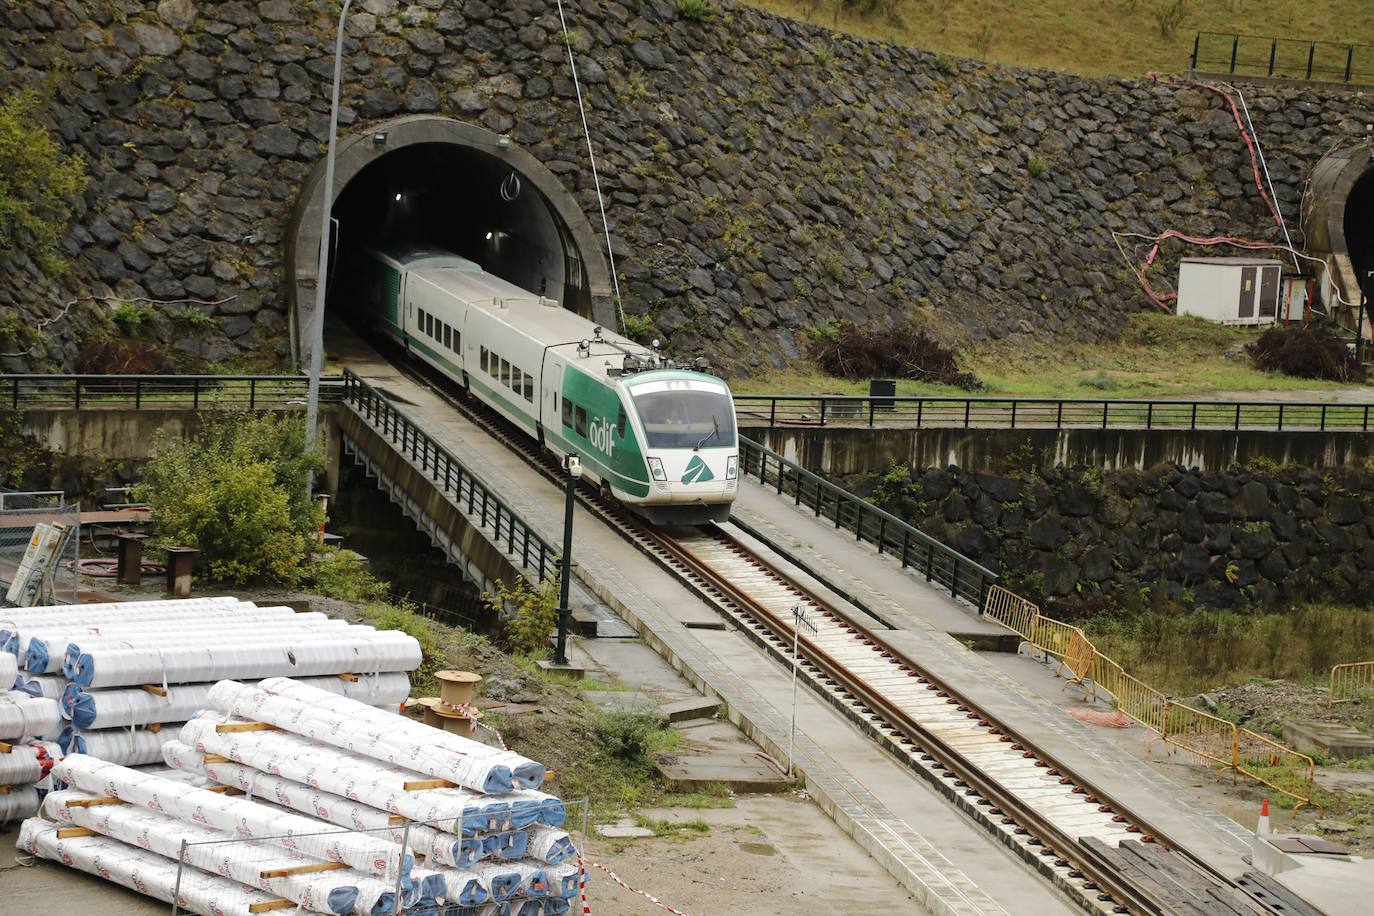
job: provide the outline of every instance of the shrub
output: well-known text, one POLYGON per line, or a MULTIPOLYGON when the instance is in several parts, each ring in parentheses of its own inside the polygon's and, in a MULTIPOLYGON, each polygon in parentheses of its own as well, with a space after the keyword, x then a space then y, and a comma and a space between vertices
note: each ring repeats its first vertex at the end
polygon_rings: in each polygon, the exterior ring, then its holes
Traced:
POLYGON ((812 346, 813 356, 826 373, 851 380, 880 377, 892 377, 947 384, 967 389, 979 388, 981 384, 973 374, 960 370, 955 352, 912 325, 887 330, 874 326, 859 327, 847 321, 841 323, 835 336, 814 338, 812 346))
POLYGON ((315 591, 324 596, 349 601, 382 601, 387 596, 387 584, 371 575, 365 560, 352 550, 327 549, 317 555, 309 570, 310 584, 315 591))
POLYGON ((402 601, 399 606, 382 603, 371 605, 363 610, 363 619, 378 630, 398 630, 406 633, 417 639, 422 653, 421 665, 411 674, 412 696, 438 696, 439 688, 435 673, 447 667, 444 645, 433 622, 415 613, 411 604, 402 601))
POLYGON ((1172 38, 1178 27, 1182 25, 1187 15, 1186 0, 1172 0, 1156 12, 1155 19, 1160 36, 1166 39, 1172 38))
POLYGON ((647 764, 656 737, 661 728, 661 722, 656 716, 623 712, 603 712, 598 714, 594 722, 594 730, 598 741, 606 752, 618 759, 631 764, 647 764))
POLYGON ((557 625, 559 590, 559 575, 553 575, 536 587, 528 584, 523 578, 517 579, 513 587, 498 581, 496 594, 487 594, 484 599, 490 608, 502 617, 502 637, 506 647, 515 653, 534 653, 543 651, 547 646, 550 633, 557 625), (506 608, 514 606, 514 613, 508 613, 506 608))
POLYGON ((686 20, 697 22, 706 22, 715 17, 715 9, 708 0, 678 0, 677 7, 679 14, 686 20))
POLYGON ((142 304, 124 302, 118 304, 111 313, 111 318, 124 334, 135 335, 154 317, 154 311, 150 306, 142 304))
POLYGON ((1289 325, 1270 328, 1246 348, 1254 365, 1262 371, 1277 372, 1294 377, 1329 380, 1343 382, 1363 382, 1366 377, 1366 370, 1355 358, 1343 340, 1332 335, 1328 329, 1320 325, 1289 325))
POLYGON ((625 336, 637 341, 649 338, 654 333, 654 317, 648 314, 642 315, 629 312, 623 312, 622 319, 625 336))
POLYGON ((144 343, 107 339, 103 340, 90 340, 81 344, 77 354, 75 366, 78 373, 112 375, 156 374, 171 371, 166 354, 144 343))
POLYGON ((132 499, 149 504, 157 531, 156 545, 193 547, 200 551, 199 560, 211 579, 233 583, 264 582, 287 584, 299 581, 303 559, 320 521, 320 511, 305 493, 308 476, 323 467, 319 457, 304 454, 304 426, 300 419, 257 414, 229 414, 211 419, 199 435, 187 441, 159 434, 142 480, 133 490, 132 499))
POLYGON ((83 159, 78 155, 63 156, 56 137, 42 125, 40 115, 49 100, 35 90, 23 90, 0 100, 0 251, 15 249, 27 251, 44 269, 54 273, 65 273, 66 266, 58 254, 58 246, 76 203, 89 181, 83 159))
POLYGON ((1033 178, 1038 178, 1048 173, 1050 167, 1048 160, 1037 154, 1031 154, 1027 160, 1026 169, 1029 175, 1033 178))

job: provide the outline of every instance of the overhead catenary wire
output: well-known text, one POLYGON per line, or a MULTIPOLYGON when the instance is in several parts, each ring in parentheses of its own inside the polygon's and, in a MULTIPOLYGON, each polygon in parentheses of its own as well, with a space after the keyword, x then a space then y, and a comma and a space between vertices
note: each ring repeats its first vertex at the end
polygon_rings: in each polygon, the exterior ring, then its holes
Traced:
POLYGON ((556 0, 559 18, 568 58, 584 134, 586 140, 590 165, 604 232, 610 271, 614 292, 616 309, 622 333, 625 329, 624 314, 609 226, 591 137, 572 44, 572 38, 567 26, 562 0, 556 0))

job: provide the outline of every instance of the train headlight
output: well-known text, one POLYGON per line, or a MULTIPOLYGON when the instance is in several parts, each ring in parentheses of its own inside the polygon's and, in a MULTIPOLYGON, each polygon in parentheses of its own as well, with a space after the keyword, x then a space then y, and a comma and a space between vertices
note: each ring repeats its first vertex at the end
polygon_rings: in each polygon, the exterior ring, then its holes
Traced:
POLYGON ((654 480, 661 481, 666 481, 666 475, 661 460, 650 456, 647 460, 649 469, 654 480))
POLYGON ((737 476, 737 456, 733 455, 728 457, 726 468, 726 479, 735 479, 737 476))

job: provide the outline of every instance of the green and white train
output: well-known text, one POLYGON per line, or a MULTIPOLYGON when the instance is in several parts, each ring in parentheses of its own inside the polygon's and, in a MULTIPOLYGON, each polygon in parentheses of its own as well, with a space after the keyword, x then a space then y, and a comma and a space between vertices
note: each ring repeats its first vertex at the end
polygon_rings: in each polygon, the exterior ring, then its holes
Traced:
POLYGON ((558 456, 577 455, 585 476, 654 524, 694 524, 727 520, 737 491, 738 449, 733 399, 724 380, 701 370, 705 363, 676 364, 654 350, 606 331, 574 313, 487 272, 470 260, 440 250, 372 251, 362 294, 365 320, 535 437, 542 446, 558 456))

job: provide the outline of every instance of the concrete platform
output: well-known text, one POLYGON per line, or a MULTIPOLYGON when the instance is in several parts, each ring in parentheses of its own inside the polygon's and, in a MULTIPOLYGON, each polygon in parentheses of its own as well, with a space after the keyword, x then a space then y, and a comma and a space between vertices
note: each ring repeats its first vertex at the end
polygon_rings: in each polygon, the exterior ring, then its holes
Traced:
POLYGON ((1343 759, 1368 756, 1374 753, 1374 738, 1349 726, 1337 723, 1313 721, 1284 722, 1283 731, 1283 743, 1301 751, 1314 749, 1328 756, 1343 759))
POLYGON ((724 785, 736 793, 762 793, 782 791, 793 786, 793 781, 755 751, 708 751, 703 753, 659 755, 655 759, 655 768, 669 786, 676 791, 692 792, 714 785, 724 785))

